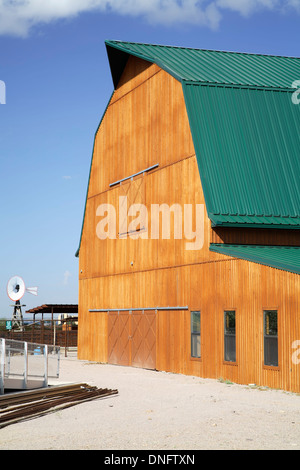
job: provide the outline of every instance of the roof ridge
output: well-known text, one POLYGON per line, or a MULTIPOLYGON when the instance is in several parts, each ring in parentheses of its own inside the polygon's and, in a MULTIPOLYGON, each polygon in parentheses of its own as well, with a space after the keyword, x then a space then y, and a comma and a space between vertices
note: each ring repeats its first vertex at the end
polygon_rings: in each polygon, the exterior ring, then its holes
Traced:
POLYGON ((300 60, 300 57, 271 54, 250 52, 235 51, 223 50, 213 49, 201 48, 197 48, 189 46, 181 46, 171 45, 157 44, 137 42, 132 41, 112 40, 105 40, 105 43, 110 42, 123 44, 124 45, 129 44, 133 45, 137 45, 153 47, 168 48, 186 50, 196 51, 209 52, 225 54, 232 54, 245 55, 256 56, 269 57, 289 59, 296 59, 300 60))

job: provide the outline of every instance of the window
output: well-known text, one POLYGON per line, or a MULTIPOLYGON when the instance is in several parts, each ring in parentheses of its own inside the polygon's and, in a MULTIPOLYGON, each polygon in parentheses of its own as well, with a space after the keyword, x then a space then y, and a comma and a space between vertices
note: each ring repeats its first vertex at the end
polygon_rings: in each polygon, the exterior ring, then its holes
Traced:
POLYGON ((200 330, 200 311, 194 311, 192 312, 191 313, 191 356, 195 358, 200 358, 201 356, 201 351, 200 330))
POLYGON ((272 310, 264 311, 264 364, 268 366, 278 366, 278 316, 277 311, 272 310))
POLYGON ((225 361, 236 362, 236 318, 235 311, 225 311, 224 314, 224 357, 225 361))

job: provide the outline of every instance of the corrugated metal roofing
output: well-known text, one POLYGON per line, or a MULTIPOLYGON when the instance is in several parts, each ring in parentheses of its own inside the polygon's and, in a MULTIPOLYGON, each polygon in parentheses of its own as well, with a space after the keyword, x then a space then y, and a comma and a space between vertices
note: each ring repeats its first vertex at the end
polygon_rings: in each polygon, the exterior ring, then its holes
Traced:
POLYGON ((300 226, 300 107, 293 104, 289 93, 282 91, 214 86, 205 86, 185 84, 184 90, 190 124, 208 213, 214 225, 233 225, 237 224, 281 226, 295 228, 300 226))
POLYGON ((210 244, 210 250, 215 252, 265 265, 294 273, 300 274, 300 247, 271 246, 249 245, 238 245, 216 244, 210 244))
MULTIPOLYGON (((298 229, 300 224, 299 217, 295 217, 267 216, 250 216, 214 214, 210 213, 209 216, 211 220, 213 227, 223 226, 224 227, 230 227, 234 226, 236 227, 247 226, 247 228, 257 228, 288 229, 298 229)), ((299 241, 300 244, 300 238, 299 241)))
POLYGON ((229 52, 155 45, 116 41, 105 41, 108 51, 110 55, 110 48, 114 48, 125 53, 136 56, 148 61, 155 63, 180 80, 184 80, 211 83, 215 83, 258 86, 268 87, 291 88, 294 81, 300 78, 300 62, 299 58, 234 52, 229 52))

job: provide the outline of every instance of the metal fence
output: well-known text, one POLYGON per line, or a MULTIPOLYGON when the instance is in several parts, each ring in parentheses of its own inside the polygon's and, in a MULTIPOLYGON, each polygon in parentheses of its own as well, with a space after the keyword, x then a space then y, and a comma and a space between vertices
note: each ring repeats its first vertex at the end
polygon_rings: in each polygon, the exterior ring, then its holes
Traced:
POLYGON ((5 389, 27 389, 47 387, 49 377, 59 377, 60 354, 60 347, 54 346, 0 338, 0 394, 3 394, 5 389))

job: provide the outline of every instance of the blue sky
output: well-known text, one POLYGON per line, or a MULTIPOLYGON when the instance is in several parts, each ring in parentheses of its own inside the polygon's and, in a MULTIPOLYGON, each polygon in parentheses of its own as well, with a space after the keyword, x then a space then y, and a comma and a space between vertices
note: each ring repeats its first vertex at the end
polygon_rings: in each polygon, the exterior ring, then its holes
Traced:
POLYGON ((81 0, 20 0, 14 1, 0 0, 0 78, 6 85, 6 104, 0 104, 0 195, 1 213, 0 252, 0 317, 10 317, 12 313, 11 302, 6 293, 6 285, 9 278, 17 274, 23 277, 26 286, 39 286, 38 298, 26 293, 22 300, 28 309, 46 303, 78 303, 78 260, 75 255, 79 242, 94 135, 113 88, 104 42, 108 39, 212 49, 292 56, 300 57, 300 0, 81 0))

